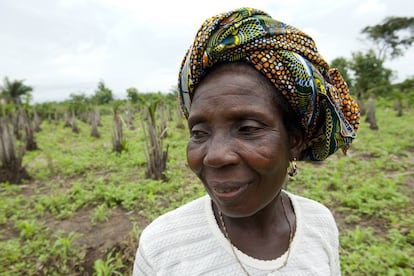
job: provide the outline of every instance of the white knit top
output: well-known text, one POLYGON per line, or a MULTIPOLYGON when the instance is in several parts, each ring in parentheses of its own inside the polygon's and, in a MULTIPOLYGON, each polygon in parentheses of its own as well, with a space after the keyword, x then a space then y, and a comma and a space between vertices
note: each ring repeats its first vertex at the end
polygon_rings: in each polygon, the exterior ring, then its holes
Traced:
MULTIPOLYGON (((204 196, 168 213, 162 215, 145 228, 141 235, 134 265, 133 275, 177 275, 181 276, 190 275, 245 275, 233 253, 232 246, 224 236, 216 222, 213 212, 210 196, 204 196)), ((332 214, 326 207, 312 200, 288 193, 296 215, 296 228, 287 265, 279 270, 287 256, 286 252, 279 258, 272 260, 261 260, 251 257, 236 249, 236 254, 250 275, 340 275, 338 247, 338 231, 332 214)))

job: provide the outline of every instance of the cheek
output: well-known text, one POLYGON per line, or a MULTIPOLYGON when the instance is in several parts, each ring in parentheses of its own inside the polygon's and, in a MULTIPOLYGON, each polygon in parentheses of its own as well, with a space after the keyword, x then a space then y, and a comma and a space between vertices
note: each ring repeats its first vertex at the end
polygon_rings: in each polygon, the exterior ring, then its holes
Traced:
POLYGON ((198 145, 194 145, 191 141, 187 145, 187 162, 191 170, 199 176, 200 174, 203 162, 203 152, 202 148, 198 145))
POLYGON ((275 174, 279 175, 283 172, 287 171, 288 163, 288 162, 285 157, 279 155, 267 156, 260 155, 256 153, 255 155, 250 157, 248 161, 250 167, 251 167, 258 172, 263 175, 273 175, 275 174))
POLYGON ((273 172, 275 169, 281 171, 287 169, 289 161, 289 153, 287 145, 283 143, 279 143, 273 139, 270 143, 263 143, 254 148, 246 149, 244 156, 246 156, 250 164, 258 170, 264 173, 268 172, 273 172))

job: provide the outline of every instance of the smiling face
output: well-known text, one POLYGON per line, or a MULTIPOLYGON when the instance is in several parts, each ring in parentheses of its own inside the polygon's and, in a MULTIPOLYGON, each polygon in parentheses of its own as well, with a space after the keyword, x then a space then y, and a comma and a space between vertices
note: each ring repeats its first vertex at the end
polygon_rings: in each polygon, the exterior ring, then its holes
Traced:
POLYGON ((225 215, 233 217, 244 217, 252 215, 266 206, 276 197, 286 179, 288 163, 292 148, 283 120, 281 111, 272 99, 272 93, 276 92, 274 87, 262 75, 249 65, 237 64, 223 65, 209 73, 202 81, 197 88, 194 95, 188 121, 191 135, 187 149, 187 158, 189 166, 202 181, 208 193, 217 206, 225 215))

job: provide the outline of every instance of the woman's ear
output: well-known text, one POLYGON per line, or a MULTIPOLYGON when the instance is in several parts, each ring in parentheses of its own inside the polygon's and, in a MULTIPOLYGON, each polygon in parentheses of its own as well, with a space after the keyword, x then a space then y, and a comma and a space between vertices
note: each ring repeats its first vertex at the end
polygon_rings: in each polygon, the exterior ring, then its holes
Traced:
POLYGON ((290 157, 291 159, 302 160, 303 158, 305 147, 305 137, 298 131, 299 132, 292 133, 290 136, 290 157))

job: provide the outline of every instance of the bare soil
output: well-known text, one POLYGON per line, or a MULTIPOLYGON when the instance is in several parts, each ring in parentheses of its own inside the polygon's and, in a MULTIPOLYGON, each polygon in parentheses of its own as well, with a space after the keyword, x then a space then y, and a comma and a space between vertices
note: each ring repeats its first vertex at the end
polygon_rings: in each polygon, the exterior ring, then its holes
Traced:
MULTIPOLYGON (((77 240, 78 244, 86 250, 85 260, 83 265, 87 272, 92 273, 93 262, 99 258, 104 259, 106 254, 114 248, 121 245, 125 241, 132 239, 130 237, 132 230, 131 218, 134 213, 128 213, 120 209, 114 209, 110 210, 111 213, 107 221, 94 224, 91 221, 91 208, 80 210, 73 216, 71 218, 59 221, 52 219, 46 222, 46 224, 52 232, 60 230, 68 233, 73 232, 81 234, 77 240)), ((136 247, 136 244, 131 244, 130 247, 136 247)))
MULTIPOLYGON (((93 265, 95 260, 100 259, 105 259, 108 252, 115 250, 115 252, 120 253, 126 266, 127 274, 132 268, 132 264, 137 246, 137 237, 133 236, 133 228, 132 221, 137 221, 139 229, 143 229, 148 223, 148 221, 135 212, 129 212, 121 208, 114 208, 109 210, 108 220, 94 224, 92 222, 92 217, 93 207, 89 206, 79 210, 69 218, 58 220, 50 215, 43 219, 46 226, 52 233, 56 231, 63 231, 67 233, 74 232, 80 235, 77 239, 79 247, 85 250, 85 258, 82 264, 85 275, 91 275, 93 271, 93 265)), ((360 220, 359 225, 368 226, 372 227, 376 235, 386 235, 389 228, 386 221, 365 217, 360 220)), ((35 195, 42 189, 42 194, 50 192, 45 190, 40 183, 33 182, 26 185, 22 185, 22 194, 28 198, 35 195)), ((406 173, 405 184, 402 188, 411 199, 414 195, 414 172, 410 168, 406 173)), ((333 210, 335 218, 337 221, 339 228, 352 228, 352 225, 346 221, 347 213, 336 212, 333 210)), ((7 239, 20 235, 13 227, 7 227, 2 232, 3 238, 7 239)), ((414 165, 414 155, 410 154, 414 151, 414 147, 408 150, 409 156, 409 163, 414 165)), ((410 200, 410 209, 414 211, 414 201, 410 200)), ((373 156, 364 156, 361 158, 371 159, 373 156)), ((60 188, 65 190, 67 184, 63 184, 60 188)))
MULTIPOLYGON (((76 211, 70 218, 58 219, 47 213, 45 217, 40 219, 51 233, 62 231, 68 234, 72 232, 76 234, 76 246, 86 254, 82 265, 84 271, 82 275, 91 275, 93 272, 93 265, 96 259, 106 259, 106 255, 112 251, 121 254, 125 268, 125 272, 129 272, 132 268, 132 264, 138 244, 137 239, 139 238, 133 236, 133 221, 137 223, 139 229, 143 229, 148 223, 147 220, 135 212, 127 211, 120 207, 108 209, 108 219, 102 222, 92 223, 92 213, 95 207, 89 206, 76 211)), ((40 192, 43 194, 53 193, 53 191, 48 191, 39 182, 33 182, 22 186, 22 195, 27 198, 34 196, 40 192)), ((19 232, 10 224, 5 227, 2 232, 2 239, 8 239, 19 236, 19 232)), ((60 187, 63 191, 67 189, 67 183, 60 187)))

